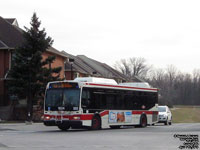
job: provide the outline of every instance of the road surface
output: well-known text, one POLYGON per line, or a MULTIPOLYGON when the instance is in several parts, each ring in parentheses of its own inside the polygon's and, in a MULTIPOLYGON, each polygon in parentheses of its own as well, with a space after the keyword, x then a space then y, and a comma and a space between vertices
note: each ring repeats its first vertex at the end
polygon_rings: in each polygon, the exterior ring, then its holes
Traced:
POLYGON ((121 129, 104 129, 96 131, 84 130, 70 130, 65 132, 61 131, 56 127, 47 127, 40 123, 34 123, 31 125, 26 125, 25 123, 9 124, 4 124, 0 123, 0 150, 65 150, 103 150, 161 150, 176 150, 183 145, 184 141, 181 141, 179 137, 174 137, 181 134, 182 136, 189 135, 196 135, 199 139, 200 131, 200 123, 186 123, 174 124, 170 126, 165 126, 161 124, 144 128, 125 127, 121 129))

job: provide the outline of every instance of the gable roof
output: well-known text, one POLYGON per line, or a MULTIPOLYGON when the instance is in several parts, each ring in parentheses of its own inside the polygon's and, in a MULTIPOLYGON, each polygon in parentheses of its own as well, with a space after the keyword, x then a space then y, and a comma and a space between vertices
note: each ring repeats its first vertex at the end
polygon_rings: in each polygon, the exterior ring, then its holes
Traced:
POLYGON ((0 40, 0 49, 9 49, 9 48, 5 43, 0 40))
MULTIPOLYGON (((64 51, 61 52, 65 55, 65 56, 69 58, 74 59, 73 67, 73 71, 74 70, 81 73, 86 74, 93 74, 91 73, 95 71, 93 69, 89 67, 77 57, 70 54, 64 51)), ((65 64, 65 70, 67 71, 71 71, 71 64, 67 61, 65 64)))
POLYGON ((18 24, 17 20, 15 19, 17 18, 4 18, 5 20, 11 24, 16 26, 19 27, 18 24))
MULTIPOLYGON (((62 53, 66 55, 66 57, 74 59, 73 68, 73 70, 78 72, 87 74, 93 76, 108 78, 117 79, 121 79, 122 81, 133 82, 143 82, 140 78, 136 77, 132 77, 131 79, 125 75, 111 67, 105 63, 102 63, 93 59, 89 58, 88 57, 84 55, 80 55, 74 56, 65 52, 66 51, 62 51, 62 53)), ((65 70, 67 71, 71 71, 71 66, 69 62, 66 62, 65 66, 65 70)))
POLYGON ((78 55, 77 57, 79 58, 89 66, 92 68, 99 74, 103 77, 110 78, 121 79, 125 81, 126 79, 127 81, 127 77, 118 71, 114 69, 108 65, 104 63, 102 63, 93 59, 87 57, 83 55, 78 55))
POLYGON ((59 55, 60 56, 67 58, 63 53, 53 47, 49 47, 47 50, 47 52, 48 52, 59 55))
MULTIPOLYGON (((13 49, 21 45, 24 41, 23 33, 24 31, 16 25, 17 22, 15 18, 11 18, 5 19, 0 16, 0 49, 13 49)), ((66 57, 64 54, 52 47, 50 47, 46 50, 51 53, 59 55, 63 57, 66 57)))
MULTIPOLYGON (((73 70, 81 73, 93 76, 108 78, 120 79, 124 81, 128 80, 127 79, 127 77, 111 67, 104 63, 99 62, 93 59, 87 57, 83 55, 74 56, 65 52, 66 51, 62 51, 62 53, 66 55, 69 59, 70 58, 74 59, 73 66, 73 70)), ((67 71, 71 71, 71 64, 68 62, 66 62, 65 65, 65 70, 67 71)))
POLYGON ((19 28, 17 26, 13 26, 11 23, 4 19, 5 18, 0 17, 0 40, 5 44, 11 49, 13 49, 18 46, 22 44, 24 40, 23 35, 23 31, 19 28))

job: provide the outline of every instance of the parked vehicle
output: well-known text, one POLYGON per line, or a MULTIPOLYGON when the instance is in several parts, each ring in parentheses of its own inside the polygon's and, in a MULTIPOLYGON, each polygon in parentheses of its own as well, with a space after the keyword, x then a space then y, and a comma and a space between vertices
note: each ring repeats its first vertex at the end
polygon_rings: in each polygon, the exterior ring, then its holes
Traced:
POLYGON ((159 123, 164 123, 166 125, 171 125, 172 123, 172 114, 168 106, 158 106, 159 116, 159 123))

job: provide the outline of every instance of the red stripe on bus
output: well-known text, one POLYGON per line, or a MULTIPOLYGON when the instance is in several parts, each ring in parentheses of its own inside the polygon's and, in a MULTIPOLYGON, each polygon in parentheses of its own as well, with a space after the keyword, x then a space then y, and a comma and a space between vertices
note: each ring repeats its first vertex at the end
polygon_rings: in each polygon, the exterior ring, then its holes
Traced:
POLYGON ((81 115, 81 119, 79 120, 92 120, 93 116, 93 114, 83 114, 85 115, 81 115))
POLYGON ((108 115, 109 111, 104 111, 100 113, 101 118, 102 117, 106 115, 108 115))
POLYGON ((59 119, 64 119, 75 120, 77 120, 73 118, 75 117, 80 117, 80 120, 92 120, 93 116, 93 114, 88 114, 74 115, 61 115, 63 116, 59 115, 46 115, 45 113, 44 118, 47 117, 51 117, 48 119, 52 118, 61 120, 59 119))
POLYGON ((144 114, 142 113, 147 114, 158 114, 158 111, 132 111, 132 114, 144 114))
POLYGON ((112 85, 98 84, 90 83, 86 83, 86 85, 100 86, 111 87, 121 88, 132 89, 145 90, 158 91, 158 89, 142 88, 134 87, 120 86, 116 85, 112 85))
MULTIPOLYGON (((64 116, 58 115, 49 115, 45 114, 44 117, 45 119, 45 117, 49 117, 49 119, 52 118, 61 120, 59 119, 63 119, 76 120, 76 119, 73 118, 75 117, 80 117, 80 120, 92 120, 92 119, 94 115, 95 114, 82 114, 78 115, 80 114, 74 115, 62 115, 64 116)), ((153 115, 154 114, 158 114, 158 111, 147 111, 143 110, 145 111, 132 111, 133 116, 134 115, 139 114, 149 114, 153 115)), ((102 117, 109 114, 109 111, 107 110, 100 113, 101 118, 102 117)))

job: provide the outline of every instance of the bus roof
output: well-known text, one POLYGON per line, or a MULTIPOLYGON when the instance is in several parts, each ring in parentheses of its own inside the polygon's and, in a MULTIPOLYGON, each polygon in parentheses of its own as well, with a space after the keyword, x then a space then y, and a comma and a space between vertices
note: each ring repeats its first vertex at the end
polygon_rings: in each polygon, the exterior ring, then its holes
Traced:
POLYGON ((90 77, 85 77, 83 78, 77 78, 73 81, 75 81, 81 84, 82 86, 87 87, 105 88, 112 88, 116 89, 131 90, 146 91, 150 91, 157 92, 158 90, 158 89, 150 87, 150 85, 146 82, 135 82, 123 83, 117 84, 117 82, 115 80, 111 79, 102 78, 90 77))
MULTIPOLYGON (((116 80, 103 78, 89 77, 84 77, 82 78, 77 78, 73 80, 69 80, 59 81, 49 82, 51 83, 68 82, 78 83, 80 85, 78 86, 87 87, 104 88, 114 89, 125 90, 130 90, 143 91, 156 92, 159 90, 156 88, 151 88, 149 84, 145 82, 141 82, 123 83, 117 84, 116 80)), ((47 88, 49 85, 48 83, 47 88)))
POLYGON ((137 87, 129 86, 115 85, 102 84, 90 83, 86 83, 88 82, 82 84, 83 87, 89 87, 102 88, 113 89, 124 90, 128 90, 143 91, 152 92, 156 92, 159 90, 156 88, 147 88, 137 87))

